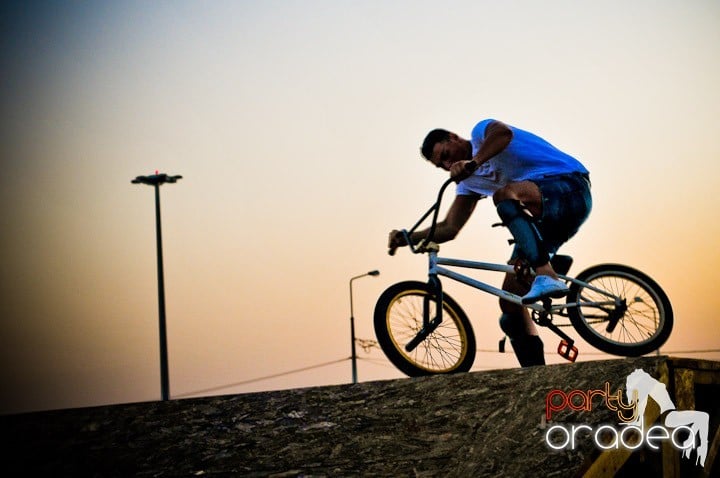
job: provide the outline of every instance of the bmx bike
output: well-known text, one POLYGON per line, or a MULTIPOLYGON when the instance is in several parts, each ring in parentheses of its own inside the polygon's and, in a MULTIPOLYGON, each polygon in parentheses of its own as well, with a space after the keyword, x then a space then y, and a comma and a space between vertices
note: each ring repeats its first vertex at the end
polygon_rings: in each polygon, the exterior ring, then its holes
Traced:
POLYGON ((440 276, 454 280, 502 299, 528 308, 535 323, 551 330, 561 338, 557 351, 566 360, 575 361, 579 353, 574 340, 560 329, 571 325, 587 343, 608 354, 631 357, 644 355, 656 350, 667 341, 673 326, 673 311, 667 295, 659 285, 645 273, 625 265, 609 263, 592 266, 573 277, 567 275, 572 263, 571 256, 556 255, 550 260, 560 279, 570 287, 564 303, 552 303, 551 298, 530 304, 522 304, 522 297, 447 268, 453 267, 515 274, 531 279, 534 273, 526 263, 500 264, 439 257, 439 245, 432 242, 438 218, 441 201, 446 188, 454 180, 448 179, 440 189, 437 200, 411 229, 402 231, 413 254, 426 253, 428 258, 428 281, 403 281, 390 286, 379 296, 374 311, 374 328, 378 342, 388 359, 401 371, 410 377, 437 374, 467 372, 472 367, 476 353, 476 341, 470 321, 458 303, 443 291, 440 276), (414 245, 409 237, 431 214, 432 218, 426 239, 414 245))

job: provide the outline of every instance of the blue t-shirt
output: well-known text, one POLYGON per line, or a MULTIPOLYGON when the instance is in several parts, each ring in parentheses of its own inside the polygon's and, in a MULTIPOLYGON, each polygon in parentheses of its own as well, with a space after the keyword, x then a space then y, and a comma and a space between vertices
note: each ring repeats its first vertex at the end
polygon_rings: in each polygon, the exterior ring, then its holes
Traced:
MULTIPOLYGON (((458 184, 456 191, 457 195, 468 195, 479 194, 485 196, 490 196, 496 191, 510 182, 538 179, 549 176, 574 173, 588 174, 588 170, 575 158, 561 151, 540 137, 531 133, 509 125, 513 133, 513 138, 505 150, 493 157, 477 169, 474 174, 458 184)), ((486 126, 496 120, 486 119, 477 124, 471 132, 472 156, 476 155, 484 138, 486 126)))

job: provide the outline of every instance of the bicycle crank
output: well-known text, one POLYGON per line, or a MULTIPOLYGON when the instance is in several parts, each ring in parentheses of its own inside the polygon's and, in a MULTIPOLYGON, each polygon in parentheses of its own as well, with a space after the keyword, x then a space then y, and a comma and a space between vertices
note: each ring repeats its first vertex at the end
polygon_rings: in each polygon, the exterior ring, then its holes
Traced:
POLYGON ((574 345, 574 340, 562 331, 552 321, 552 316, 549 311, 551 310, 551 299, 544 299, 543 302, 544 310, 538 313, 534 312, 533 315, 533 320, 539 325, 548 328, 561 338, 557 351, 560 356, 572 362, 575 362, 578 355, 578 349, 574 345))
POLYGON ((619 321, 625 314, 628 307, 625 298, 616 305, 616 309, 609 313, 608 320, 608 324, 606 330, 608 333, 612 333, 616 327, 619 321))

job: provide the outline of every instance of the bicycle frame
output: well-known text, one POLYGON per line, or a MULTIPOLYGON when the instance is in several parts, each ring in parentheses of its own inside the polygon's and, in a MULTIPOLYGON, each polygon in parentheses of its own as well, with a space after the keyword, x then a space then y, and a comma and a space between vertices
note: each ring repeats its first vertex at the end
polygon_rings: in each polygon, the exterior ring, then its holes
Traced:
MULTIPOLYGON (((600 302, 580 302, 557 304, 552 304, 551 299, 545 299, 541 303, 523 304, 520 296, 447 268, 452 267, 507 273, 515 273, 515 268, 511 265, 464 260, 438 256, 439 246, 432 242, 437 223, 441 200, 446 188, 454 180, 450 179, 442 185, 436 202, 409 231, 401 231, 413 253, 427 253, 429 284, 434 292, 434 300, 437 304, 435 316, 431 318, 429 303, 433 299, 427 298, 423 320, 423 326, 415 338, 406 345, 406 350, 411 351, 439 326, 443 319, 443 290, 439 276, 446 277, 495 296, 501 299, 527 308, 535 312, 535 320, 539 325, 547 327, 563 339, 558 349, 558 353, 569 360, 574 361, 577 356, 577 350, 574 346, 574 340, 552 323, 552 314, 560 312, 570 307, 591 306, 601 309, 606 306, 622 310, 623 300, 606 291, 566 275, 557 274, 560 279, 571 283, 575 283, 608 297, 608 301, 600 302), (433 215, 427 238, 416 247, 410 239, 410 234, 418 228, 431 213, 433 215)), ((608 330, 612 329, 622 315, 610 312, 608 330)))
POLYGON ((436 251, 429 251, 429 276, 444 276, 502 299, 538 312, 558 312, 569 307, 584 306, 591 306, 600 307, 604 305, 616 305, 618 298, 604 290, 596 288, 584 282, 565 275, 558 274, 559 278, 567 282, 576 283, 586 288, 607 296, 610 300, 606 302, 590 302, 554 304, 548 308, 540 303, 528 304, 523 304, 520 296, 475 279, 466 275, 461 274, 442 266, 465 268, 496 272, 515 273, 514 267, 506 264, 489 263, 449 258, 438 256, 436 251))
MULTIPOLYGON (((514 273, 514 268, 509 265, 479 262, 473 261, 439 257, 436 251, 432 251, 428 253, 429 255, 429 276, 443 276, 477 289, 496 296, 504 300, 517 304, 522 305, 520 296, 454 271, 441 266, 446 266, 498 272, 510 273, 514 273)), ((538 303, 526 306, 539 312, 545 309, 538 303)), ((561 306, 555 306, 557 309, 561 306)))
POLYGON ((568 282, 575 283, 608 297, 613 300, 601 303, 567 303, 559 305, 536 304, 522 304, 521 297, 488 284, 450 270, 443 266, 466 268, 507 273, 515 273, 514 266, 506 264, 489 263, 441 257, 437 255, 439 247, 427 247, 432 241, 436 227, 442 198, 447 187, 452 183, 454 179, 448 179, 440 188, 437 200, 409 231, 405 230, 401 231, 411 251, 416 254, 427 252, 429 256, 429 274, 431 283, 437 281, 438 290, 441 294, 441 287, 437 275, 444 276, 498 297, 505 300, 538 312, 556 312, 571 307, 582 305, 590 305, 598 307, 605 305, 617 305, 620 299, 604 290, 598 289, 569 276, 558 274, 559 278, 568 282), (418 228, 431 214, 433 215, 431 225, 427 236, 422 247, 416 247, 410 240, 410 234, 418 228))

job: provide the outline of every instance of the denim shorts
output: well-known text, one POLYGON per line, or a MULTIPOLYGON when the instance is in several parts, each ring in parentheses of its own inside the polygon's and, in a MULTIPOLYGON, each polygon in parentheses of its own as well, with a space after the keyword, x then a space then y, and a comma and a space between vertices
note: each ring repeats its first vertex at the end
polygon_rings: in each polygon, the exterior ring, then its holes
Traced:
MULTIPOLYGON (((539 231, 548 254, 554 255, 562 244, 566 242, 575 235, 588 216, 592 208, 592 199, 590 191, 590 181, 588 176, 580 173, 564 174, 531 180, 539 187, 542 197, 542 217, 535 223, 539 231)), ((512 255, 513 259, 518 257, 519 251, 516 245, 512 255)))

